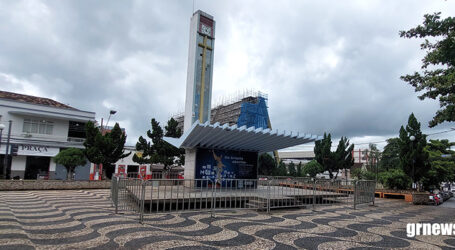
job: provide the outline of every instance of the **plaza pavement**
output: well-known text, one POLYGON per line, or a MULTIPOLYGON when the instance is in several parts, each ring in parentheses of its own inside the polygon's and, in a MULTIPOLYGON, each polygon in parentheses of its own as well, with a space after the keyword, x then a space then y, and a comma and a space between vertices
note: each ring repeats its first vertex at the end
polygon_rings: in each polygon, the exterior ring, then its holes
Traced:
POLYGON ((109 190, 72 190, 68 191, 40 191, 0 192, 0 249, 85 249, 89 248, 102 249, 138 249, 142 248, 157 249, 305 249, 361 249, 402 248, 425 249, 455 249, 455 236, 418 236, 414 238, 406 238, 406 223, 427 222, 455 222, 455 208, 427 206, 413 206, 401 200, 376 199, 376 206, 361 205, 357 210, 344 206, 335 206, 319 207, 314 211, 310 209, 291 209, 274 211, 270 214, 248 210, 217 212, 213 219, 208 213, 192 213, 157 215, 148 216, 144 224, 138 223, 138 216, 131 214, 115 214, 109 199, 109 190))

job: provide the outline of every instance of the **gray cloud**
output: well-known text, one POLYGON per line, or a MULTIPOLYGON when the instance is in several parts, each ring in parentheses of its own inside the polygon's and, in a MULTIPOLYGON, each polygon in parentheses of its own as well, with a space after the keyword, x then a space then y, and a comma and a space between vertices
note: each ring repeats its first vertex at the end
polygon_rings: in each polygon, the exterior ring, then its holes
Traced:
MULTIPOLYGON (((386 138, 395 134, 411 112, 415 113, 424 128, 439 106, 436 101, 419 101, 412 88, 400 80, 398 76, 418 70, 422 54, 417 41, 400 39, 397 31, 410 28, 422 22, 423 14, 442 10, 444 15, 454 14, 455 4, 448 1, 316 1, 195 1, 195 6, 213 15, 217 23, 215 54, 213 100, 240 89, 251 88, 267 92, 269 96, 269 110, 274 128, 320 134, 329 130, 335 137, 346 136, 354 138, 377 136, 386 138)), ((188 49, 189 22, 192 12, 192 3, 187 1, 13 1, 0 3, 0 89, 50 97, 84 110, 96 111, 98 118, 107 117, 110 108, 119 111, 110 121, 119 121, 127 130, 130 145, 150 127, 150 118, 155 117, 163 123, 173 114, 183 110, 185 91, 188 49)), ((452 124, 444 124, 437 129, 447 129, 452 124)))

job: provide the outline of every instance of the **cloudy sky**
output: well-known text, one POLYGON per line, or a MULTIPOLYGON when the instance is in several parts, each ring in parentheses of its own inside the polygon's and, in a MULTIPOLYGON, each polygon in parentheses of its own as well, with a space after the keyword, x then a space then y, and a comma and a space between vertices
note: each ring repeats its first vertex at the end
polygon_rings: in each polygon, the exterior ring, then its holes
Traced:
MULTIPOLYGON (((200 9, 214 16, 216 25, 213 84, 213 103, 222 98, 247 89, 259 90, 268 94, 269 111, 273 127, 281 130, 302 132, 322 135, 326 130, 335 137, 346 136, 356 143, 378 142, 396 136, 401 125, 405 124, 410 113, 414 112, 426 133, 450 130, 455 124, 444 124, 430 130, 427 125, 440 104, 434 100, 419 101, 412 87, 398 78, 402 75, 418 70, 423 53, 419 48, 420 41, 400 38, 398 32, 421 24, 425 13, 442 12, 442 17, 455 16, 455 1, 395 1, 273 1, 246 0, 236 1, 210 1, 194 0, 194 10, 200 9)), ((184 110, 184 105, 190 20, 193 10, 193 1, 57 1, 0 1, 0 90, 15 92, 51 98, 83 110, 96 112, 97 119, 108 117, 110 108, 119 112, 110 119, 127 129, 128 145, 134 145, 140 135, 150 128, 150 120, 153 116, 163 123, 171 116, 184 110)), ((455 131, 430 137, 455 139, 455 131)), ((311 146, 300 149, 312 150, 311 146)))

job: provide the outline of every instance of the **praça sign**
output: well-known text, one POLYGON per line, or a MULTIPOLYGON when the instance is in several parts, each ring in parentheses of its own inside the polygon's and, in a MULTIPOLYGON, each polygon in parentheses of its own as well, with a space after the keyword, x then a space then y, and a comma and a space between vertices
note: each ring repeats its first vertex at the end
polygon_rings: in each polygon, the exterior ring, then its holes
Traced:
MULTIPOLYGON (((59 153, 60 149, 58 147, 54 147, 42 145, 22 144, 11 144, 10 146, 11 150, 15 145, 17 148, 17 155, 19 156, 23 155, 24 156, 44 156, 51 157, 55 156, 59 153)), ((3 146, 2 144, 2 149, 0 149, 1 150, 5 150, 4 144, 3 146)))
POLYGON ((47 152, 49 151, 49 147, 47 146, 42 146, 26 144, 19 144, 19 147, 23 152, 24 150, 29 151, 43 152, 47 152))

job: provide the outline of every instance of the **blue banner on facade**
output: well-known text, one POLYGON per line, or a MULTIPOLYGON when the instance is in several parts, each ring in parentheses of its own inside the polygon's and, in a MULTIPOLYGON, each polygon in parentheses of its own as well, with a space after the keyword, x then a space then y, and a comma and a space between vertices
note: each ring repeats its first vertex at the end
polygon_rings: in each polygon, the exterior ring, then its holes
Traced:
POLYGON ((225 187, 230 187, 241 188, 254 185, 254 182, 234 181, 225 181, 232 179, 238 180, 243 179, 257 179, 257 161, 258 153, 256 152, 235 151, 223 150, 201 149, 197 149, 196 160, 196 179, 209 179, 213 181, 214 185, 225 187))

